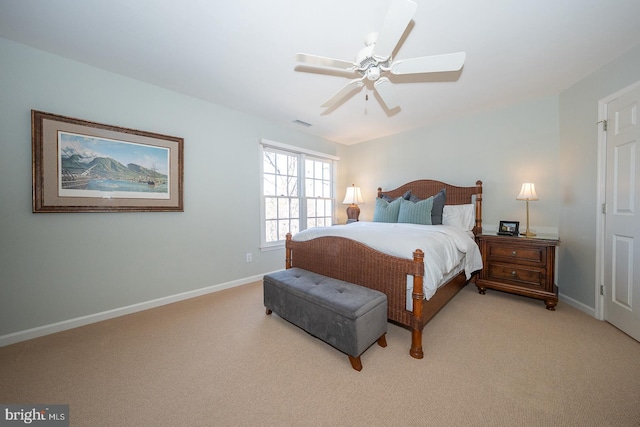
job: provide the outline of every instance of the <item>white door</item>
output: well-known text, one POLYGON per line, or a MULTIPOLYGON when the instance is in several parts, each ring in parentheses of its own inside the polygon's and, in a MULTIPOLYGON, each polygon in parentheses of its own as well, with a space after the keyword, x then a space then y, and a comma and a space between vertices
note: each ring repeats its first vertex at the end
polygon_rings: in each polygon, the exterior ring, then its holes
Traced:
POLYGON ((637 170, 640 165, 640 130, 638 122, 638 106, 640 98, 640 85, 625 92, 607 104, 606 157, 606 173, 605 198, 606 208, 604 233, 604 319, 640 342, 640 175, 637 170))

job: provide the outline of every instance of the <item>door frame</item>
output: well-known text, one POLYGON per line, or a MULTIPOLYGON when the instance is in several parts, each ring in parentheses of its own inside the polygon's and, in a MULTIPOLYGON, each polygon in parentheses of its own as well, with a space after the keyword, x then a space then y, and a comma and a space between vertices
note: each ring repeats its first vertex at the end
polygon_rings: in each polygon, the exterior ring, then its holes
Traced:
POLYGON ((595 310, 595 318, 599 320, 604 320, 604 309, 605 295, 600 295, 600 288, 604 283, 605 226, 605 216, 602 211, 602 207, 605 202, 606 190, 606 135, 603 124, 607 119, 608 109, 608 104, 625 93, 635 89, 640 86, 640 80, 598 101, 598 138, 597 161, 597 193, 596 214, 597 218, 596 223, 596 259, 595 310))

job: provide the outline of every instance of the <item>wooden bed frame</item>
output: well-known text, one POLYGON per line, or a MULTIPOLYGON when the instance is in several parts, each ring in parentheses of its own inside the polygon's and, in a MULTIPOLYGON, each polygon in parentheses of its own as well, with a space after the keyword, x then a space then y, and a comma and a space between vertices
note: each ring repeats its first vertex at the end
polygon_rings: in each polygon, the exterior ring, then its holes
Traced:
MULTIPOLYGON (((419 248, 413 254, 413 260, 391 256, 377 251, 361 243, 341 237, 322 237, 307 241, 293 241, 290 234, 286 235, 286 268, 298 267, 313 272, 378 290, 386 294, 388 299, 388 319, 411 330, 413 336, 409 355, 418 359, 423 358, 422 341, 422 331, 425 325, 434 315, 466 285, 467 281, 464 271, 444 284, 430 300, 426 301, 423 294, 424 254, 419 248), (413 300, 413 311, 406 310, 406 292, 407 275, 414 275, 413 300)), ((410 182, 390 191, 383 192, 392 198, 400 197, 409 190, 419 198, 424 199, 438 193, 442 188, 446 188, 446 205, 455 205, 475 203, 475 226, 473 232, 476 236, 482 232, 482 183, 479 179, 473 187, 459 187, 433 180, 418 180, 410 182)), ((378 196, 382 195, 382 189, 378 187, 378 196)))

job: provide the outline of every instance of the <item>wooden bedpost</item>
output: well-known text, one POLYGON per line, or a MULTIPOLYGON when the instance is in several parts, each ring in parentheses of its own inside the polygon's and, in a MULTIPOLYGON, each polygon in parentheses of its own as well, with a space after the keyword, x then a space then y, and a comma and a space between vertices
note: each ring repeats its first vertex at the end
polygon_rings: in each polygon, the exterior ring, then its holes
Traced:
POLYGON ((476 187, 475 210, 475 220, 474 235, 478 235, 482 234, 482 186, 483 184, 481 180, 476 180, 476 187))
MULTIPOLYGON (((422 327, 424 326, 422 320, 422 315, 424 299, 423 282, 423 275, 414 275, 413 284, 413 294, 412 292, 414 322, 417 322, 412 327, 412 342, 410 352, 411 356, 417 359, 423 359, 422 340, 422 327)), ((423 265, 424 261, 424 254, 422 250, 418 249, 413 254, 413 262, 423 265)))
POLYGON ((285 267, 286 269, 290 269, 292 265, 291 261, 292 259, 292 250, 290 244, 292 237, 291 233, 287 233, 286 236, 285 250, 286 254, 286 258, 285 267))

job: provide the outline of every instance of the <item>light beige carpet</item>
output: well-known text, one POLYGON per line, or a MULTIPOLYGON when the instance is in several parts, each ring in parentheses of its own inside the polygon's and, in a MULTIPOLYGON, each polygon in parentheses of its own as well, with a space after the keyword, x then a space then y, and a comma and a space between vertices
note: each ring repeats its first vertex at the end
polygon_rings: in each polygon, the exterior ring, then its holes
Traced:
POLYGON ((362 355, 363 371, 352 370, 347 356, 274 315, 266 316, 262 302, 262 284, 256 283, 151 310, 0 348, 0 403, 69 404, 72 426, 584 426, 640 426, 640 344, 616 329, 560 302, 555 312, 546 311, 543 302, 490 290, 482 296, 469 284, 425 327, 423 360, 409 357, 410 332, 390 323, 386 349, 375 344, 362 355))

